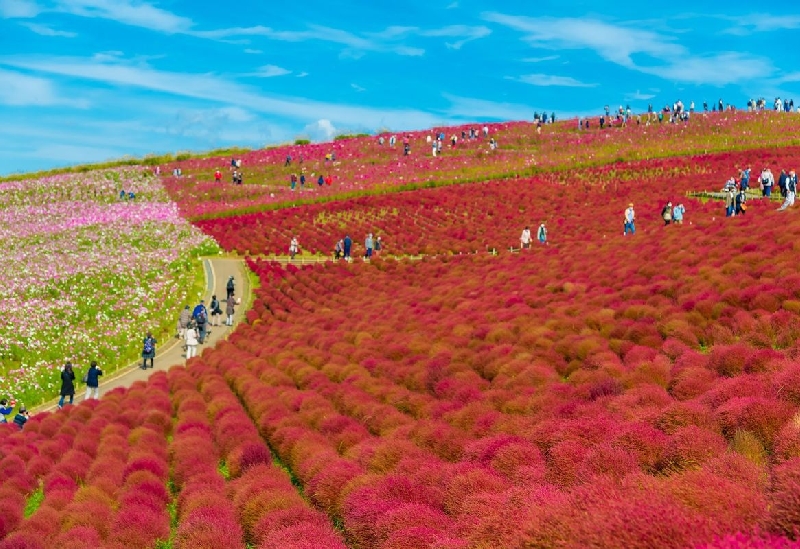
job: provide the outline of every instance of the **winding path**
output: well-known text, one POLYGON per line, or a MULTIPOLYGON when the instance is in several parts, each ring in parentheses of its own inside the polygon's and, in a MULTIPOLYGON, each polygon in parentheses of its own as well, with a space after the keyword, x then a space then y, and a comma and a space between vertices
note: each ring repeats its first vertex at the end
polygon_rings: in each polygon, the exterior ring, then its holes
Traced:
MULTIPOLYGON (((229 277, 234 276, 237 296, 243 300, 234 317, 234 325, 230 327, 223 325, 212 328, 205 344, 198 347, 198 355, 202 354, 203 348, 213 346, 219 341, 226 338, 244 316, 247 305, 251 303, 251 288, 244 261, 240 259, 230 258, 212 258, 203 260, 206 280, 205 303, 209 304, 212 294, 224 298, 226 294, 226 284, 229 277)), ((165 341, 161 341, 158 347, 153 369, 144 370, 140 369, 141 359, 111 374, 101 377, 100 396, 116 388, 126 388, 138 381, 146 380, 153 372, 167 370, 172 367, 186 362, 182 341, 175 337, 165 341)), ((33 413, 56 410, 57 398, 31 411, 33 413)), ((75 404, 84 400, 85 384, 76 382, 75 404)))

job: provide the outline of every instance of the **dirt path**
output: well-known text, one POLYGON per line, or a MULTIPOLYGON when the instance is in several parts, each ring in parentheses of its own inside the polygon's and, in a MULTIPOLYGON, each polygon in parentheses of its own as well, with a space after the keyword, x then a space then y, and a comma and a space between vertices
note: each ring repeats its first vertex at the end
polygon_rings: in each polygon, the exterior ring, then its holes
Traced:
MULTIPOLYGON (((226 284, 230 276, 234 276, 237 297, 241 298, 243 305, 235 311, 233 326, 229 327, 221 323, 226 319, 224 315, 219 317, 220 326, 210 326, 211 331, 203 345, 198 346, 198 356, 205 347, 213 347, 220 339, 225 339, 241 320, 246 312, 244 305, 250 302, 250 286, 243 260, 228 258, 203 259, 206 280, 205 303, 209 304, 212 295, 216 294, 218 298, 224 299, 226 295, 226 284)), ((101 377, 100 396, 116 388, 127 387, 138 381, 145 380, 155 371, 166 370, 176 365, 183 365, 186 361, 182 341, 174 336, 166 341, 159 342, 153 369, 142 370, 140 360, 109 375, 101 377)), ((56 410, 57 399, 33 409, 32 413, 56 410)), ((82 402, 85 394, 85 384, 76 383, 75 403, 82 402)), ((225 308, 224 302, 222 308, 224 314, 225 308)))

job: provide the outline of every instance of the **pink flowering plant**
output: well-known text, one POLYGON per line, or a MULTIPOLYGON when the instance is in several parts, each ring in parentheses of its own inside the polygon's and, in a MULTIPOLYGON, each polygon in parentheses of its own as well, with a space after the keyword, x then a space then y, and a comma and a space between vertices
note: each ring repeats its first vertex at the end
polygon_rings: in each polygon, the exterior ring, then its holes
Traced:
POLYGON ((134 358, 139 350, 140 339, 145 331, 159 332, 172 324, 196 280, 198 255, 219 252, 215 243, 184 221, 156 178, 145 175, 142 170, 130 169, 0 183, 0 239, 3 243, 0 276, 5 282, 0 304, 4 312, 0 325, 0 393, 35 405, 57 390, 58 368, 68 359, 81 371, 93 359, 110 371, 134 358), (120 191, 125 190, 126 200, 120 199, 120 191))

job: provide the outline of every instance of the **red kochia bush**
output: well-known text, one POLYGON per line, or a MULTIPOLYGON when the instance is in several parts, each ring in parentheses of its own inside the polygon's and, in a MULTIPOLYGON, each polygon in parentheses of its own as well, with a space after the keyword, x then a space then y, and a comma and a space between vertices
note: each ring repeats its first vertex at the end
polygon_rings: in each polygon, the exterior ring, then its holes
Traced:
POLYGON ((783 537, 768 535, 760 535, 746 534, 740 532, 715 539, 713 542, 696 545, 693 549, 800 549, 800 541, 796 541, 783 537))
POLYGON ((800 525, 800 458, 795 457, 775 467, 771 498, 769 525, 773 531, 783 533, 794 538, 798 535, 798 525, 800 525))

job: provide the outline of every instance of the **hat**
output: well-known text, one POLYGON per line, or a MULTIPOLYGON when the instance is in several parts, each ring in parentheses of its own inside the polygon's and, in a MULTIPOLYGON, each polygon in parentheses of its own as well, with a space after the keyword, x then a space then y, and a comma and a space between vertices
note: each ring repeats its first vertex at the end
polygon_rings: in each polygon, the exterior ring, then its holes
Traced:
POLYGON ((633 207, 634 204, 633 203, 629 203, 629 207, 633 207))

